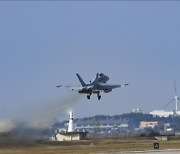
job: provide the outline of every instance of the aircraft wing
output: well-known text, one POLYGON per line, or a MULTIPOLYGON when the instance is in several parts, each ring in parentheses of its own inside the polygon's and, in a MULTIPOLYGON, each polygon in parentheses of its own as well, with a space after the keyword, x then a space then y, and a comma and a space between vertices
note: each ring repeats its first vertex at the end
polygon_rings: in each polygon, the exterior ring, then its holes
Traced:
POLYGON ((112 89, 122 87, 124 87, 130 84, 124 84, 122 85, 111 85, 112 89))
POLYGON ((124 87, 130 85, 128 84, 123 84, 125 85, 120 85, 120 87, 124 87))
POLYGON ((125 87, 126 86, 130 84, 119 85, 117 84, 112 85, 114 84, 99 84, 98 89, 101 90, 111 90, 115 88, 125 87))
POLYGON ((73 91, 78 91, 82 89, 82 87, 78 86, 68 86, 58 85, 55 87, 59 88, 64 87, 62 88, 67 88, 73 91))

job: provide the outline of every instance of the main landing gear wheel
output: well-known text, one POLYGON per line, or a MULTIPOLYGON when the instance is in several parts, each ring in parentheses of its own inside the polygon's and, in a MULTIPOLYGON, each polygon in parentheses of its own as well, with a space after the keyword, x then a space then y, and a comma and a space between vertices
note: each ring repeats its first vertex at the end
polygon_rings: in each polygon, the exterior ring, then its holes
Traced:
POLYGON ((87 95, 87 99, 90 99, 90 96, 92 95, 87 95))
POLYGON ((97 96, 99 101, 101 99, 101 95, 98 94, 97 96))
POLYGON ((98 98, 99 101, 101 99, 101 95, 99 95, 98 98))

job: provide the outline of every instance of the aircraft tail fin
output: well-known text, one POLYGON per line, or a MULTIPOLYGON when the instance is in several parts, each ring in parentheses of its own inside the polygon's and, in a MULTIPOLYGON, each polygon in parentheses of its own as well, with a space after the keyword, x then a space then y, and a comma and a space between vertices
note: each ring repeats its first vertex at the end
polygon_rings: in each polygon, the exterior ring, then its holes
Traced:
POLYGON ((95 80, 92 82, 95 84, 97 84, 99 77, 98 79, 99 75, 97 72, 95 80))
POLYGON ((85 86, 86 84, 78 73, 76 74, 82 86, 85 86))

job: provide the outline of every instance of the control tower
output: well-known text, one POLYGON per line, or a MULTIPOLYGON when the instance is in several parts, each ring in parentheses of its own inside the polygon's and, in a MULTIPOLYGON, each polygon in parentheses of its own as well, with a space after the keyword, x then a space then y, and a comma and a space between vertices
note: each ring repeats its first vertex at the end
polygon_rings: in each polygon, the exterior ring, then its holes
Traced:
POLYGON ((71 112, 73 111, 69 112, 69 120, 68 127, 67 131, 57 131, 56 135, 55 136, 57 141, 66 141, 81 140, 85 140, 86 138, 86 136, 87 132, 80 132, 75 129, 74 125, 74 121, 73 112, 71 112))

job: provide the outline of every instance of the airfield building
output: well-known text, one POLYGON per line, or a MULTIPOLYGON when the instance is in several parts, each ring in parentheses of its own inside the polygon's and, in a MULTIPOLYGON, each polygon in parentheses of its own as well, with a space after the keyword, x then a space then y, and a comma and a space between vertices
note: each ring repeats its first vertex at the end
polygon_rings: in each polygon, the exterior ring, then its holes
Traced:
POLYGON ((158 122, 156 121, 150 121, 152 122, 146 121, 141 121, 140 123, 140 127, 141 129, 148 128, 153 128, 158 125, 158 122))
POLYGON ((133 109, 132 113, 142 113, 142 110, 138 108, 137 109, 133 109))
POLYGON ((171 111, 159 110, 154 110, 149 113, 155 117, 158 116, 159 117, 163 117, 176 116, 180 116, 180 110, 175 111, 171 111))
POLYGON ((75 129, 74 124, 73 112, 70 112, 69 120, 68 129, 67 131, 63 131, 57 130, 56 134, 55 136, 57 141, 70 141, 85 140, 86 138, 86 136, 87 132, 80 132, 75 129))
POLYGON ((157 116, 162 117, 168 117, 174 115, 173 111, 157 110, 154 110, 150 112, 151 115, 155 117, 157 116))

